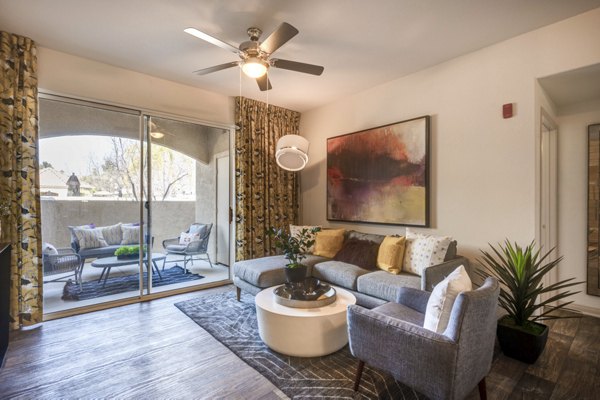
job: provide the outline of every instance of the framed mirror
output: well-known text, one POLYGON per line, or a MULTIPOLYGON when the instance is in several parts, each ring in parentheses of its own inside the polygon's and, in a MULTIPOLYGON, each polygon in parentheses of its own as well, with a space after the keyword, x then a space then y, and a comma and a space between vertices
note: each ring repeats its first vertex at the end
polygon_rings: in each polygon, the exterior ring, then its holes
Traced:
POLYGON ((600 296, 600 269, 599 246, 600 214, 600 124, 588 125, 588 192, 587 245, 587 294, 600 296))

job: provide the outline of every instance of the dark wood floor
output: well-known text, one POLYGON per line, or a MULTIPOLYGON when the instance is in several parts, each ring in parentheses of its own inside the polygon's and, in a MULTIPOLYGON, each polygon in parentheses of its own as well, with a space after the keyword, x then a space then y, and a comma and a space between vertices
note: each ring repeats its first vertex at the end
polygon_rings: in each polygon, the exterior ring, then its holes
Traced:
MULTIPOLYGON (((0 399, 78 399, 101 398, 166 399, 278 399, 283 396, 272 384, 237 357, 173 306, 174 302, 234 288, 230 286, 137 304, 47 322, 40 328, 13 334, 4 368, 0 372, 0 399)), ((545 352, 535 365, 530 366, 500 355, 496 360, 487 379, 489 399, 600 399, 600 319, 585 318, 554 321, 545 352)), ((468 399, 479 399, 475 390, 468 399)))

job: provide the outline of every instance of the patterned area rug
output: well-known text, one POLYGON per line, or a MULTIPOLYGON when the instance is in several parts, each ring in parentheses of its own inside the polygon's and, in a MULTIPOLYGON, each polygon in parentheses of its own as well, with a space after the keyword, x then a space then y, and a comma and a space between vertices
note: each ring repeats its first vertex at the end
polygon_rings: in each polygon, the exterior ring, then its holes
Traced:
POLYGON ((425 399, 425 397, 397 382, 387 373, 365 366, 360 388, 357 393, 352 390, 357 364, 357 360, 351 355, 348 346, 333 354, 321 357, 309 358, 302 358, 286 356, 269 349, 260 339, 258 332, 254 299, 251 295, 243 294, 241 303, 237 301, 233 292, 206 296, 174 304, 179 309, 248 364, 268 379, 291 399, 313 399, 324 398, 347 399, 425 399))
MULTIPOLYGON (((136 291, 139 287, 139 274, 135 274, 124 276, 110 275, 103 288, 103 283, 96 280, 82 283, 82 290, 80 290, 79 285, 70 280, 64 286, 62 300, 84 300, 121 293, 129 291, 136 291)), ((156 287, 197 280, 204 278, 204 276, 190 273, 184 274, 183 268, 176 266, 161 271, 162 280, 155 272, 153 276, 153 286, 156 287)), ((144 282, 147 282, 147 273, 144 271, 144 282)))

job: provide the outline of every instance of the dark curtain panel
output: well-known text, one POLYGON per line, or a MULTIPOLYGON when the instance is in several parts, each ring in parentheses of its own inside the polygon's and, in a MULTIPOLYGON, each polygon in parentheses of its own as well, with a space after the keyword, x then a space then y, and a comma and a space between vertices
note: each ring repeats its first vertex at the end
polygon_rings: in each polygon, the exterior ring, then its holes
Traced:
POLYGON ((42 289, 43 282, 41 260, 41 233, 38 154, 37 60, 35 43, 31 39, 5 32, 0 32, 0 60, 2 71, 0 78, 0 200, 2 206, 0 241, 12 243, 10 314, 13 329, 42 322, 43 313, 42 289))
POLYGON ((300 113, 271 105, 262 102, 237 96, 235 110, 237 130, 235 147, 236 187, 236 260, 243 260, 277 254, 270 238, 264 233, 268 227, 285 228, 290 224, 296 224, 298 216, 298 178, 296 173, 286 171, 277 166, 275 159, 276 141, 285 134, 299 134, 300 113))

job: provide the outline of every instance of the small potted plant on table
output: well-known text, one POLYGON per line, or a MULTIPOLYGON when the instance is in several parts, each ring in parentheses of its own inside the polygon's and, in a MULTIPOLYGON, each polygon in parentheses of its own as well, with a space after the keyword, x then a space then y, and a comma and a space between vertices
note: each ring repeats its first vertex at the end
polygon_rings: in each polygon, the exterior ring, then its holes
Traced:
POLYGON ((552 261, 547 260, 551 254, 552 250, 540 256, 540 250, 536 250, 534 241, 524 248, 507 240, 502 244, 498 244, 497 248, 490 244, 493 254, 482 250, 483 258, 479 261, 484 266, 484 271, 476 271, 484 279, 488 273, 496 277, 501 284, 499 299, 500 306, 508 313, 498 320, 497 335, 502 352, 509 357, 533 364, 545 348, 549 330, 547 326, 538 322, 546 320, 569 317, 557 315, 556 311, 572 303, 572 301, 564 303, 555 303, 579 292, 573 292, 563 289, 577 285, 583 282, 571 282, 574 278, 566 279, 544 287, 543 277, 560 263, 562 256, 552 261), (549 297, 542 301, 538 302, 538 296, 548 293, 549 297))
POLYGON ((285 269, 286 278, 288 282, 303 282, 306 276, 307 267, 300 262, 306 257, 306 252, 314 245, 315 241, 314 236, 316 232, 320 231, 320 228, 317 227, 313 228, 303 228, 297 235, 293 236, 282 229, 269 228, 266 233, 275 238, 275 246, 279 249, 283 251, 285 257, 288 261, 285 269))
MULTIPOLYGON (((133 259, 139 259, 140 247, 139 245, 134 245, 132 246, 123 246, 117 249, 114 254, 119 260, 133 259)), ((146 251, 146 246, 144 246, 143 249, 144 255, 146 251)))

